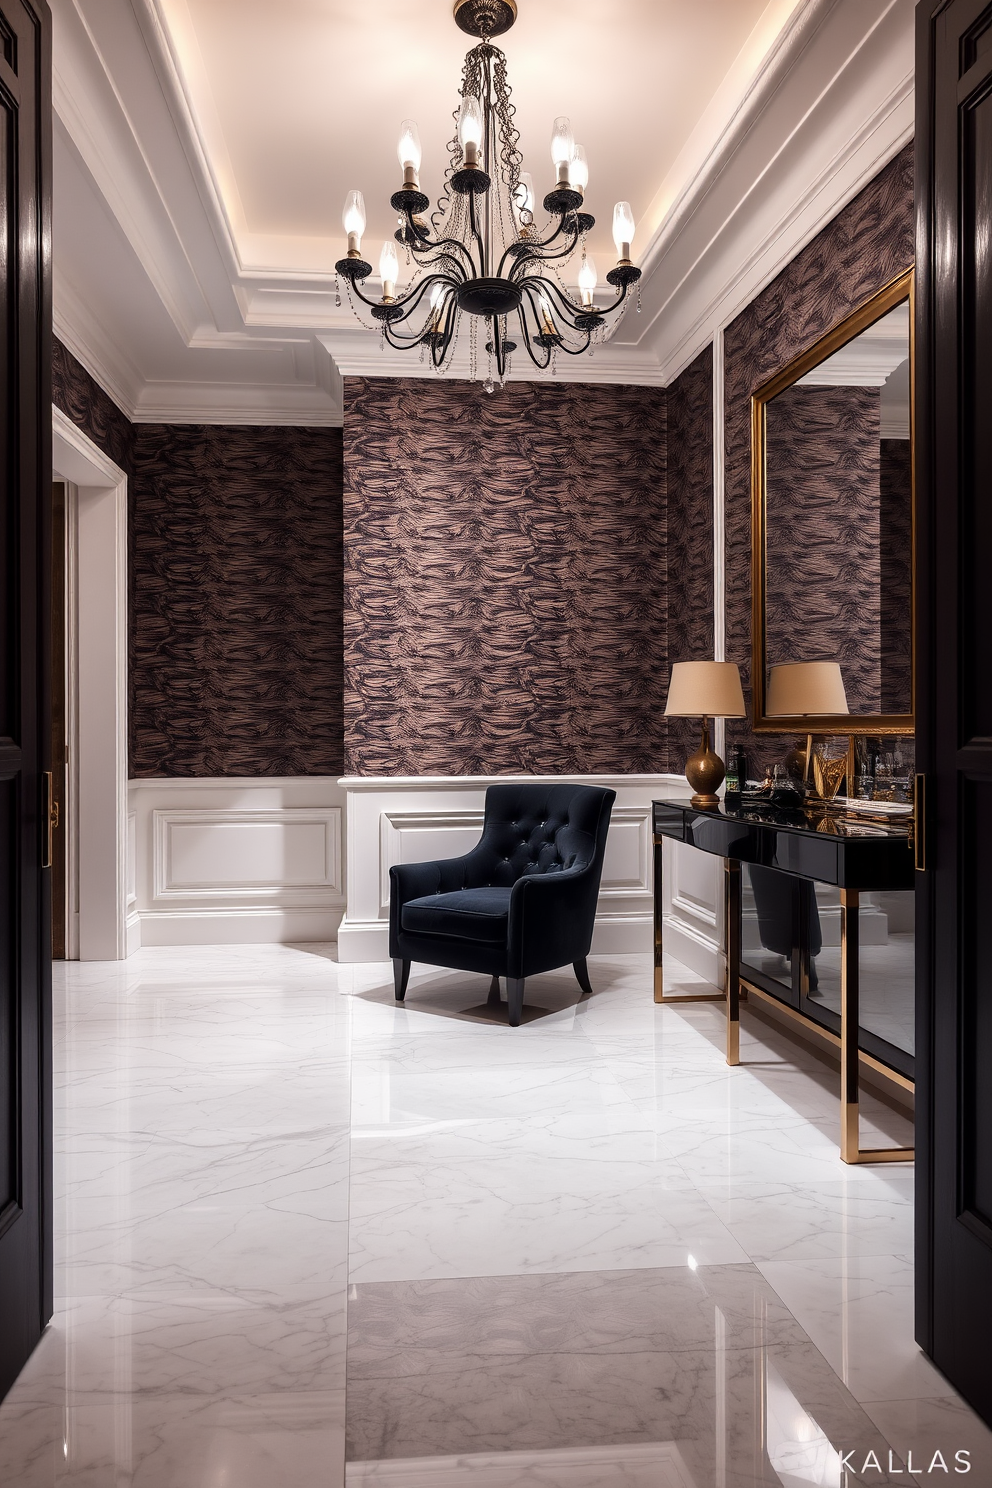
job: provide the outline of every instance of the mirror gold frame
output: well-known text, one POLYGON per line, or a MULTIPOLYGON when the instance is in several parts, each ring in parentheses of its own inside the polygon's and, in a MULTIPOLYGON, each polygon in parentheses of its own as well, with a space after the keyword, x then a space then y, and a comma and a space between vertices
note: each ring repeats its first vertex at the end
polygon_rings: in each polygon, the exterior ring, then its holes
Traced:
POLYGON ((910 269, 894 279, 752 394, 751 538, 752 544, 752 644, 751 675, 753 731, 757 733, 913 734, 915 711, 915 568, 916 546, 914 389, 915 385, 914 274, 910 269), (910 439, 913 474, 912 516, 913 592, 912 636, 913 664, 911 668, 913 711, 907 714, 875 714, 816 716, 768 716, 765 711, 767 662, 766 653, 766 543, 767 527, 766 404, 907 298, 910 306, 910 439))

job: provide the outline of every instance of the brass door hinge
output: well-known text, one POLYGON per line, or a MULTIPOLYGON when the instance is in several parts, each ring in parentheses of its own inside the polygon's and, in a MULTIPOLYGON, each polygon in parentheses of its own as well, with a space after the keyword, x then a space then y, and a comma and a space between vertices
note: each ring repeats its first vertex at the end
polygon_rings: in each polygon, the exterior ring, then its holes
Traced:
POLYGON ((45 832, 42 867, 51 868, 53 864, 53 845, 54 831, 59 827, 59 805, 54 796, 54 779, 53 772, 49 771, 44 773, 45 787, 45 832))
POLYGON ((913 809, 913 840, 915 869, 922 872, 926 870, 926 778, 924 774, 916 774, 914 784, 913 809))

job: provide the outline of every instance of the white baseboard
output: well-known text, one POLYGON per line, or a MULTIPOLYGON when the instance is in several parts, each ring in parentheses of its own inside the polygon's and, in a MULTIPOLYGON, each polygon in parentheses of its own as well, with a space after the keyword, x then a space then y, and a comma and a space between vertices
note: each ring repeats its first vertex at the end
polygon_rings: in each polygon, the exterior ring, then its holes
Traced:
POLYGON ((144 911, 140 917, 140 945, 159 946, 326 942, 337 938, 342 911, 323 909, 284 910, 251 906, 243 909, 144 911))
POLYGON ((726 961, 724 953, 716 943, 698 932, 695 928, 672 919, 666 919, 663 928, 664 955, 672 957, 717 987, 724 986, 726 971, 726 961))

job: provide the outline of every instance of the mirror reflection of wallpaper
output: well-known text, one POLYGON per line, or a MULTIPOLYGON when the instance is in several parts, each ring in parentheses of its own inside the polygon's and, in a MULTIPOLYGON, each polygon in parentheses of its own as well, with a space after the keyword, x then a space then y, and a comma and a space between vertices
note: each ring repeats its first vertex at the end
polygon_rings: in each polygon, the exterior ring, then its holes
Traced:
MULTIPOLYGON (((747 697, 750 689, 751 639, 751 395, 793 358, 810 347, 833 326, 913 263, 915 242, 913 175, 914 151, 911 141, 796 257, 727 328, 724 339, 726 377, 725 402, 726 596, 727 657, 740 665, 747 697)), ((771 735, 756 740, 747 720, 727 721, 728 741, 741 744, 763 760, 774 747, 771 735)), ((792 734, 781 735, 783 753, 792 734)))
POLYGON ((902 301, 767 404, 766 652, 769 666, 786 661, 839 660, 851 709, 854 714, 910 711, 912 486, 910 428, 909 304, 902 301))
POLYGON ((766 656, 769 666, 788 661, 839 660, 851 712, 879 712, 881 692, 880 440, 879 391, 877 387, 808 387, 797 383, 767 404, 766 656))

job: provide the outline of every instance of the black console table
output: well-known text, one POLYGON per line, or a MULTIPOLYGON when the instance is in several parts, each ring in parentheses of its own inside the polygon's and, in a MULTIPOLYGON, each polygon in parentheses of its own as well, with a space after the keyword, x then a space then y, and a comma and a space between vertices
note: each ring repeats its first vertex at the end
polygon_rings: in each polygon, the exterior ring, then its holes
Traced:
MULTIPOLYGON (((836 886, 841 894, 841 1005, 839 1042, 841 1062, 841 1156, 846 1163, 913 1160, 913 1148, 863 1149, 860 1143, 859 1100, 860 1065, 863 1060, 890 1075, 895 1072, 860 1049, 859 994, 859 912, 861 892, 913 888, 915 875, 911 822, 906 818, 883 826, 850 821, 826 810, 781 810, 765 803, 699 810, 682 800, 653 802, 654 880, 654 994, 655 1002, 721 1000, 727 1004, 727 1063, 739 1064, 742 915, 741 864, 779 870, 796 878, 836 886), (666 995, 663 978, 662 845, 667 838, 724 858, 726 877, 726 981, 724 993, 666 995)), ((808 916, 798 915, 799 975, 808 994, 810 957, 808 916)), ((794 1015, 823 1034, 824 1028, 796 1011, 794 1015)), ((900 1083, 911 1088, 912 1081, 895 1074, 900 1083)))

